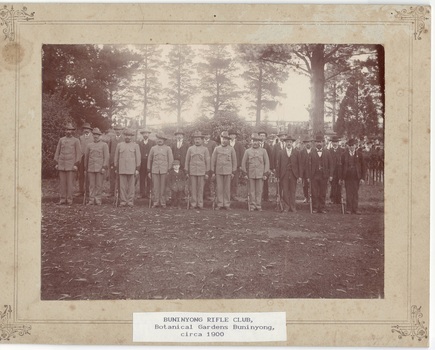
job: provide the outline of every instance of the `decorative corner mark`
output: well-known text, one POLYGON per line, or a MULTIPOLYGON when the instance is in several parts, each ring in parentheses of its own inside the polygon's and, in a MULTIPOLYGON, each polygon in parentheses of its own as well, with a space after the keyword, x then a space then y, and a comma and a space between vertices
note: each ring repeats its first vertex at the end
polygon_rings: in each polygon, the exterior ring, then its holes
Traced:
POLYGON ((0 312, 0 341, 5 340, 9 341, 11 337, 15 339, 16 335, 22 336, 26 334, 30 335, 31 326, 24 325, 11 323, 11 319, 12 309, 10 305, 4 305, 5 308, 4 311, 0 312))
POLYGON ((11 41, 15 41, 16 25, 16 21, 23 20, 29 21, 34 19, 34 12, 30 13, 31 14, 27 13, 27 8, 23 6, 22 10, 14 10, 13 5, 9 10, 6 4, 1 10, 0 8, 0 26, 5 26, 3 32, 5 36, 4 40, 8 39, 11 41))
POLYGON ((412 7, 412 6, 408 9, 403 9, 400 11, 395 10, 396 14, 395 13, 395 18, 412 20, 412 22, 414 25, 414 40, 421 40, 421 33, 423 32, 425 33, 429 31, 426 27, 426 21, 429 20, 429 9, 423 6, 412 7))
POLYGON ((396 332, 399 333, 398 338, 402 340, 402 337, 411 336, 413 341, 415 337, 420 341, 425 338, 428 338, 428 334, 427 327, 425 327, 425 322, 419 320, 423 315, 420 310, 421 310, 421 306, 417 308, 415 304, 411 308, 411 325, 403 325, 401 326, 397 325, 392 327, 392 333, 396 332))

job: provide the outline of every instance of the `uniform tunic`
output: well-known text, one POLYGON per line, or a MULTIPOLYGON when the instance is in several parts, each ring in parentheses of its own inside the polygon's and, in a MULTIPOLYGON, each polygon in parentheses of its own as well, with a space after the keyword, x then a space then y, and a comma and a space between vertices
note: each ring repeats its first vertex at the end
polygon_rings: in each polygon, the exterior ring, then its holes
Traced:
POLYGON ((230 206, 231 174, 235 173, 237 169, 237 162, 236 153, 233 147, 229 146, 222 146, 222 145, 215 148, 211 160, 211 171, 216 174, 216 184, 217 206, 219 208, 224 207, 228 208, 230 206))
POLYGON ((251 147, 245 151, 241 164, 241 168, 243 172, 247 173, 249 183, 250 201, 249 205, 250 205, 252 209, 261 209, 261 203, 263 188, 263 177, 268 173, 270 169, 269 158, 268 154, 265 148, 257 148, 251 147))
MULTIPOLYGON (((82 153, 81 161, 79 166, 78 168, 79 190, 80 193, 84 193, 85 190, 84 185, 84 173, 85 163, 84 165, 85 159, 85 153, 87 145, 93 142, 93 136, 90 132, 88 135, 84 134, 79 137, 80 144, 82 153)), ((86 189, 88 193, 89 191, 89 184, 87 184, 87 188, 86 189)))
POLYGON ((141 157, 139 147, 136 142, 122 142, 117 145, 115 153, 114 162, 115 167, 118 171, 119 177, 119 184, 121 205, 133 205, 135 189, 135 171, 140 169, 141 157))
POLYGON ((185 168, 190 176, 191 192, 191 204, 193 208, 197 206, 201 208, 203 207, 204 183, 206 173, 208 173, 210 169, 210 155, 208 150, 204 145, 199 146, 193 145, 187 151, 185 164, 185 168))
POLYGON ((103 182, 104 178, 104 174, 102 170, 106 171, 108 169, 109 161, 109 150, 108 146, 105 142, 101 141, 90 143, 88 144, 85 151, 85 167, 87 170, 89 182, 89 202, 94 204, 94 200, 97 204, 101 204, 101 198, 103 182))
POLYGON ((57 163, 59 173, 60 185, 60 203, 67 203, 71 204, 73 200, 74 176, 74 166, 78 166, 81 159, 82 153, 79 138, 65 136, 60 139, 55 152, 54 159, 57 163))
POLYGON ((119 143, 124 142, 124 137, 123 135, 117 136, 115 135, 110 137, 109 144, 109 150, 110 156, 109 160, 110 168, 110 191, 111 195, 114 195, 115 189, 115 184, 116 176, 114 164, 114 160, 115 156, 116 148, 119 143))

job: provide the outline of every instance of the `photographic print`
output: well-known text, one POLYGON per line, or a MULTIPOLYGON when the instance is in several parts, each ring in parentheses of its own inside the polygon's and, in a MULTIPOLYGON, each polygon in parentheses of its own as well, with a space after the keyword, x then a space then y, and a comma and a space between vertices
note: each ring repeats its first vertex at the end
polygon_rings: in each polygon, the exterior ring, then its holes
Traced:
POLYGON ((33 4, 29 7, 5 5, 0 13, 4 34, 0 67, 6 78, 1 82, 5 106, 5 133, 14 141, 4 147, 3 162, 14 165, 2 184, 5 220, 0 275, 4 290, 1 341, 23 343, 150 344, 280 345, 301 346, 426 346, 428 341, 429 201, 429 154, 420 151, 429 141, 430 8, 425 6, 335 5, 45 5, 33 4))

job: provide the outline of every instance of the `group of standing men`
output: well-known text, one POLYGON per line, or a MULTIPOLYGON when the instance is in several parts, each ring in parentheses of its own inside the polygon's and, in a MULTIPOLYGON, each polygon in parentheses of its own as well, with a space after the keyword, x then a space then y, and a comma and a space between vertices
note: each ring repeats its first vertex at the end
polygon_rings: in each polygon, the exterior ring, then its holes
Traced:
POLYGON ((115 134, 106 143, 101 140, 101 131, 85 122, 83 135, 78 139, 71 135, 75 129, 71 124, 66 126, 66 135, 60 139, 55 154, 56 168, 59 172, 60 184, 60 204, 72 204, 74 172, 78 171, 80 193, 88 193, 87 205, 101 205, 103 179, 108 176, 110 180, 110 195, 119 194, 119 206, 133 206, 135 194, 135 178, 139 177, 140 196, 152 200, 152 207, 167 207, 167 185, 171 188, 173 202, 179 206, 184 193, 184 182, 188 182, 190 207, 204 209, 204 198, 210 197, 213 190, 216 209, 229 210, 231 201, 237 199, 238 181, 242 174, 247 180, 249 209, 262 211, 262 201, 269 200, 268 179, 272 173, 277 180, 284 211, 296 212, 296 188, 298 183, 302 183, 306 202, 312 198, 313 212, 324 213, 328 183, 331 184, 331 202, 338 204, 342 202, 341 187, 345 183, 347 212, 358 214, 358 186, 364 182, 366 167, 361 151, 355 149, 355 140, 349 140, 346 148, 341 148, 337 137, 332 138, 332 147, 325 149, 323 136, 317 135, 314 140, 308 137, 297 143, 294 137, 281 133, 273 146, 266 142, 267 134, 264 130, 252 135, 250 146, 246 150, 242 143, 236 140, 238 133, 233 130, 221 132, 219 145, 210 138, 210 133, 203 134, 199 131, 192 133, 193 145, 186 141, 182 131, 175 132, 176 141, 167 146, 167 137, 158 133, 155 141, 149 139, 150 131, 144 129, 140 131, 142 137, 141 141, 133 142, 134 131, 115 126, 115 134))

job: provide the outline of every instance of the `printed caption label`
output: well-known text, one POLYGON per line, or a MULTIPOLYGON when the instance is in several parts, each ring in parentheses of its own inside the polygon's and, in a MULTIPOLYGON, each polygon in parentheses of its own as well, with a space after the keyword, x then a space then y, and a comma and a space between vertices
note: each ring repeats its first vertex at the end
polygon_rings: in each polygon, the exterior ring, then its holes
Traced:
POLYGON ((133 313, 133 342, 252 342, 287 341, 286 324, 286 312, 246 313, 202 313, 180 312, 151 312, 149 313, 133 313))

